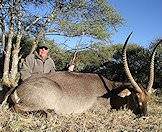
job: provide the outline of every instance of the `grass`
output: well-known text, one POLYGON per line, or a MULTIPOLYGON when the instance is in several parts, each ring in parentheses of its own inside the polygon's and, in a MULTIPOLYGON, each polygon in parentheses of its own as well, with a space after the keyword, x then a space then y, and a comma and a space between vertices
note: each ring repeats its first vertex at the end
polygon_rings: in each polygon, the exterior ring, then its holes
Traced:
POLYGON ((162 104, 159 103, 160 98, 155 97, 149 102, 148 109, 148 116, 146 117, 137 118, 130 110, 125 110, 127 109, 117 111, 113 110, 114 111, 110 111, 110 109, 105 106, 98 104, 96 104, 93 108, 86 112, 79 115, 72 115, 64 116, 55 114, 53 111, 49 111, 46 115, 41 112, 37 112, 25 114, 22 114, 13 112, 9 109, 1 111, 0 112, 0 131, 5 132, 66 132, 78 132, 76 131, 83 132, 107 132, 105 131, 112 132, 149 132, 147 131, 154 132, 162 132, 162 104))

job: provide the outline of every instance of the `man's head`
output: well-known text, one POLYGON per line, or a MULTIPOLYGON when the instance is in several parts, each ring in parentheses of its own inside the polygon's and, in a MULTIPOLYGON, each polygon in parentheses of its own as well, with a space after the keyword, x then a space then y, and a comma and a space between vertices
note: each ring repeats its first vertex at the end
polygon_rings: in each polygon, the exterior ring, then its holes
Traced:
POLYGON ((40 46, 39 48, 38 46, 38 52, 39 56, 43 59, 46 59, 48 55, 48 50, 49 52, 48 47, 44 46, 40 46))

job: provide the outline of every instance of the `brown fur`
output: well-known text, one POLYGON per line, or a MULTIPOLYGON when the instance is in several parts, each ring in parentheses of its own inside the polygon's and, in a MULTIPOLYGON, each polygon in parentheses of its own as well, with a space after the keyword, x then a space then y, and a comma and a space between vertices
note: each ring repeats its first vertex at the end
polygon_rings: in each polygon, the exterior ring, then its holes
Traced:
MULTIPOLYGON (((99 97, 100 99, 105 98, 110 99, 110 103, 111 107, 116 109, 123 108, 124 106, 129 104, 128 99, 119 96, 117 95, 125 89, 133 89, 131 85, 130 84, 126 84, 119 82, 113 82, 103 77, 96 74, 85 73, 63 72, 57 72, 52 74, 38 75, 31 77, 18 87, 16 88, 15 92, 20 100, 15 99, 15 94, 12 94, 11 97, 14 103, 14 106, 16 110, 26 111, 30 111, 45 110, 51 109, 55 110, 56 113, 61 114, 81 113, 87 110, 93 106, 96 102, 99 97), (126 99, 127 101, 124 100, 126 99)), ((130 95, 130 97, 135 96, 134 92, 130 95)))

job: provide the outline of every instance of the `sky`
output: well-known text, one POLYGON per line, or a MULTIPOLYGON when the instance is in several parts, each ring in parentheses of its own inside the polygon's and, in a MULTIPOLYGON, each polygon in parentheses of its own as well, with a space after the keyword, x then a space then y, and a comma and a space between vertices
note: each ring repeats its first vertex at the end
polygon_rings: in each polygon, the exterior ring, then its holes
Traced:
POLYGON ((125 25, 120 28, 117 33, 115 33, 111 40, 115 43, 123 43, 130 32, 133 31, 133 34, 130 40, 130 42, 139 44, 140 45, 143 47, 148 47, 150 43, 154 41, 156 39, 161 37, 162 39, 162 0, 109 0, 110 4, 118 11, 125 20, 126 21, 125 25))
MULTIPOLYGON (((121 15, 124 19, 125 21, 124 25, 117 30, 117 32, 114 32, 114 34, 111 39, 110 39, 113 44, 121 43, 121 44, 125 42, 125 40, 129 34, 133 31, 133 33, 129 41, 130 43, 134 43, 139 45, 145 48, 149 48, 149 45, 153 42, 158 38, 162 38, 162 0, 109 0, 109 2, 121 15)), ((80 38, 74 38, 76 39, 65 41, 67 40, 62 37, 57 36, 53 38, 56 42, 63 43, 66 41, 66 45, 70 47, 74 47, 80 40, 80 38)), ((89 40, 90 41, 92 41, 88 38, 81 41, 84 43, 89 40)))
MULTIPOLYGON (((133 35, 129 41, 131 43, 135 43, 147 48, 149 47, 150 43, 154 41, 158 38, 162 38, 162 0, 108 0, 111 5, 119 12, 124 19, 126 23, 115 32, 114 33, 113 37, 111 38, 111 42, 115 44, 118 43, 124 43, 125 40, 129 33, 133 31, 133 35)), ((79 42, 80 42, 80 38, 79 37, 75 39, 66 41, 67 39, 62 37, 56 36, 52 38, 52 39, 60 43, 65 43, 70 46, 73 47, 79 42)), ((82 39, 82 44, 88 41, 92 41, 88 38, 83 40, 86 40, 84 42, 82 39)), ((46 7, 43 7, 42 11, 44 11, 46 7)))

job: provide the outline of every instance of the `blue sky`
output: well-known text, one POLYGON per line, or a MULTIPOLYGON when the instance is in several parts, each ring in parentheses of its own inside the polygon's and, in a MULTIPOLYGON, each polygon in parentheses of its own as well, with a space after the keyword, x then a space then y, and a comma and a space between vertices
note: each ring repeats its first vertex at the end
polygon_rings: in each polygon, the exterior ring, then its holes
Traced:
POLYGON ((144 47, 148 47, 151 42, 160 37, 162 38, 162 0, 110 0, 111 5, 117 9, 124 18, 126 22, 124 26, 119 29, 117 33, 115 33, 111 40, 116 43, 122 43, 124 42, 127 35, 132 31, 133 31, 133 35, 130 41, 130 42, 134 43, 138 43, 140 45, 144 47))
MULTIPOLYGON (((124 19, 126 23, 115 32, 114 33, 113 37, 110 39, 112 44, 120 43, 124 43, 125 40, 129 33, 133 31, 133 34, 129 42, 132 43, 138 44, 143 47, 148 48, 151 42, 155 41, 155 39, 162 37, 162 0, 109 0, 109 2, 121 15, 124 19)), ((63 43, 66 41, 65 45, 66 44, 70 47, 74 48, 76 44, 80 41, 80 37, 76 37, 75 39, 68 39, 67 41, 67 38, 62 36, 48 36, 51 38, 55 41, 59 43, 63 43)), ((87 42, 92 40, 88 38, 83 38, 81 43, 83 43, 87 42)))

